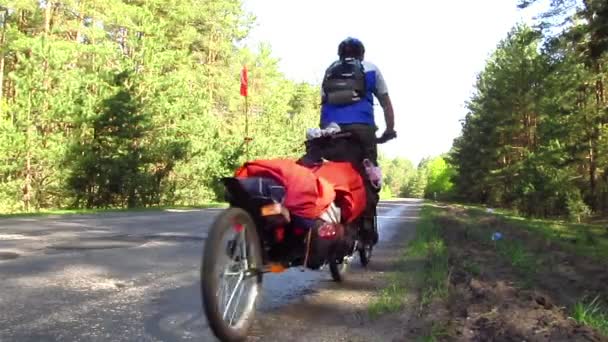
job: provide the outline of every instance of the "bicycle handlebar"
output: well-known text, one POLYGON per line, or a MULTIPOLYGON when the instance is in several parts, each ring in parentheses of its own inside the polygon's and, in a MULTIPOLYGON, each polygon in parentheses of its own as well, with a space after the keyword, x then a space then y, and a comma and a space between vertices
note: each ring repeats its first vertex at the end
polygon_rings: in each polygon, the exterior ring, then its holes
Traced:
POLYGON ((386 142, 395 138, 396 138, 396 132, 392 132, 392 134, 385 136, 384 135, 378 138, 376 138, 376 143, 378 144, 382 144, 386 142))
MULTIPOLYGON (((334 139, 351 137, 353 133, 347 132, 339 132, 333 134, 316 138, 312 139, 313 140, 321 138, 327 138, 334 139)), ((395 138, 396 138, 396 133, 392 132, 394 133, 387 136, 376 137, 375 141, 376 141, 377 144, 382 144, 395 138)))

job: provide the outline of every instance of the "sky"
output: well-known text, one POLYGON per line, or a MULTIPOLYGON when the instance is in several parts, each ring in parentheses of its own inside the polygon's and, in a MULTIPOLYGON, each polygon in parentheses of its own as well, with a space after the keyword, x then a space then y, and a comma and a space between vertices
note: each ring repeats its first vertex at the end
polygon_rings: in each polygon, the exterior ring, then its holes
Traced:
MULTIPOLYGON (((510 29, 519 22, 532 23, 533 16, 539 13, 539 5, 523 11, 517 8, 517 0, 429 0, 413 1, 379 0, 244 0, 245 9, 257 16, 255 26, 245 43, 253 48, 261 42, 269 42, 275 57, 279 58, 281 71, 292 80, 319 83, 327 66, 337 58, 337 45, 349 35, 361 39, 366 47, 365 59, 377 65, 387 82, 395 113, 395 128, 398 138, 378 147, 382 153, 390 157, 404 157, 417 164, 422 158, 448 152, 454 139, 459 135, 461 127, 460 121, 466 114, 465 103, 472 93, 477 74, 484 68, 485 62, 501 39, 505 38, 510 29)), ((381 133, 385 126, 381 107, 376 106, 376 120, 381 133)))

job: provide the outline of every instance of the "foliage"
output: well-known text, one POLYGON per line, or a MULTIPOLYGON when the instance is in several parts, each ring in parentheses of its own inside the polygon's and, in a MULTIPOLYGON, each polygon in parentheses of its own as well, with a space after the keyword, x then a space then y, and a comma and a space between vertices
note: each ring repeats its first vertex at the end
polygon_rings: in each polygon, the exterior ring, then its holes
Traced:
POLYGON ((595 328, 605 335, 608 335, 608 313, 603 309, 598 295, 592 301, 582 300, 578 301, 574 306, 572 315, 573 319, 582 324, 595 328))
POLYGON ((453 187, 452 178, 454 174, 454 168, 441 156, 424 160, 419 167, 419 171, 426 177, 423 194, 425 198, 436 199, 446 199, 451 196, 453 187))
POLYGON ((303 152, 304 129, 318 124, 318 88, 308 84, 296 84, 281 74, 270 47, 263 43, 256 52, 239 44, 247 35, 254 18, 244 11, 240 0, 196 0, 128 2, 116 0, 90 1, 8 1, 0 6, 0 186, 0 211, 6 213, 57 208, 105 208, 180 205, 194 205, 223 198, 217 178, 229 174, 247 158, 297 156, 303 152), (244 100, 239 94, 240 68, 247 64, 250 75, 250 90, 248 122, 249 136, 254 138, 246 152, 244 144, 245 132, 244 100))
POLYGON ((401 158, 389 159, 380 155, 379 162, 382 169, 384 186, 382 187, 390 194, 397 197, 410 197, 411 195, 409 188, 414 180, 413 178, 416 172, 416 171, 411 161, 401 158))
MULTIPOLYGON (((461 135, 455 140, 447 160, 456 168, 453 178, 455 194, 461 200, 505 207, 533 216, 567 216, 578 221, 592 212, 608 214, 608 147, 607 142, 608 112, 604 88, 606 73, 603 67, 608 60, 607 48, 608 36, 608 5, 603 1, 583 1, 582 7, 568 13, 570 0, 553 1, 551 11, 544 14, 539 29, 523 25, 516 25, 498 45, 477 80, 475 93, 467 104, 468 112, 462 126, 461 135), (558 17, 568 19, 559 34, 543 30, 558 17)), ((534 1, 522 1, 524 7, 534 1)))

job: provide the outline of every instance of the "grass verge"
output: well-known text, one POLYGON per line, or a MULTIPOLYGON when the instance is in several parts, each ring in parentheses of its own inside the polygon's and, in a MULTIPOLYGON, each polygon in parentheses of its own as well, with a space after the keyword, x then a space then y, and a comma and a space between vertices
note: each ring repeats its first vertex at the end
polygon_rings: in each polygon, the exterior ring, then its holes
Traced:
POLYGON ((514 219, 495 212, 490 214, 484 210, 426 203, 422 208, 415 235, 399 258, 404 267, 397 266, 388 279, 389 285, 382 290, 370 307, 371 316, 400 310, 414 292, 420 305, 417 319, 407 334, 411 341, 437 341, 455 338, 473 340, 513 339, 520 340, 536 335, 540 330, 549 339, 561 340, 565 337, 594 339, 608 332, 608 312, 606 304, 598 299, 573 301, 585 294, 598 294, 604 299, 608 294, 605 290, 601 264, 587 257, 602 255, 590 250, 598 245, 601 235, 594 235, 595 242, 580 238, 580 232, 570 236, 579 236, 579 245, 562 248, 562 244, 571 243, 564 236, 548 235, 557 226, 571 227, 576 225, 538 220, 514 219), (584 289, 577 285, 583 278, 586 282, 584 289), (581 324, 593 329, 581 329, 581 324), (418 265, 413 270, 412 263, 418 265))
MULTIPOLYGON (((595 281, 589 281, 583 290, 571 284, 574 279, 588 279, 589 273, 598 267, 588 270, 575 267, 583 263, 588 263, 595 259, 605 262, 608 252, 604 247, 608 242, 608 238, 599 225, 575 224, 559 221, 521 218, 502 211, 489 211, 480 207, 460 206, 465 209, 458 214, 453 213, 441 213, 449 224, 462 226, 463 237, 459 240, 470 245, 457 247, 465 251, 474 242, 485 251, 494 251, 495 260, 501 260, 511 267, 511 274, 518 290, 529 289, 536 291, 545 291, 553 296, 553 300, 563 300, 571 295, 587 293, 603 293, 595 281), (547 287, 547 283, 557 283, 563 285, 558 288, 547 287), (496 233, 504 233, 497 239, 496 233)), ((566 314, 580 324, 593 328, 608 337, 608 310, 605 302, 597 296, 591 300, 585 297, 574 304, 560 305, 567 310, 566 314)), ((472 260, 459 260, 457 266, 474 276, 478 276, 483 273, 478 265, 472 260)), ((494 267, 494 274, 485 276, 486 280, 496 276, 497 263, 491 266, 490 253, 486 253, 483 260, 487 267, 494 267)), ((508 271, 503 267, 502 272, 508 271)))
POLYGON ((419 342, 434 342, 439 341, 444 337, 448 336, 447 328, 446 328, 445 324, 439 322, 434 322, 431 326, 429 334, 417 338, 416 341, 419 342))
POLYGON ((404 304, 405 297, 408 293, 407 288, 408 279, 409 280, 404 272, 396 271, 388 275, 387 283, 388 282, 387 286, 383 288, 370 304, 368 310, 371 317, 376 318, 384 314, 400 311, 404 304))
POLYGON ((448 254, 440 233, 440 226, 434 222, 434 213, 436 209, 429 205, 425 204, 420 213, 421 217, 417 224, 415 237, 410 241, 407 247, 401 254, 394 272, 390 273, 388 277, 388 285, 384 288, 370 305, 369 312, 372 317, 376 317, 382 314, 398 311, 403 307, 408 290, 415 287, 421 290, 421 306, 428 305, 434 298, 443 298, 447 296, 449 267, 448 266, 448 254), (408 267, 407 272, 404 265, 417 263, 421 263, 422 267, 416 268, 408 267))
MULTIPOLYGON (((492 209, 491 214, 498 218, 504 223, 515 227, 519 229, 524 229, 540 237, 557 244, 575 254, 604 260, 608 258, 608 225, 599 223, 594 224, 588 223, 571 223, 563 220, 533 219, 518 216, 509 211, 500 209, 492 209)), ((487 208, 477 206, 465 205, 459 206, 466 209, 473 219, 489 215, 487 208)))
POLYGON ((7 218, 32 217, 38 217, 58 215, 78 215, 93 214, 110 213, 133 212, 148 212, 168 210, 206 209, 211 208, 222 208, 226 206, 226 203, 218 202, 213 202, 205 204, 189 206, 159 206, 153 207, 131 208, 119 208, 97 209, 68 209, 44 210, 27 213, 20 213, 0 214, 0 219, 7 218))
POLYGON ((421 218, 417 227, 416 237, 412 241, 408 249, 407 255, 412 258, 423 258, 424 262, 424 266, 419 277, 421 281, 421 305, 424 306, 429 304, 432 300, 445 298, 448 295, 449 275, 448 252, 444 241, 441 235, 441 227, 435 220, 438 209, 427 204, 421 209, 421 218))

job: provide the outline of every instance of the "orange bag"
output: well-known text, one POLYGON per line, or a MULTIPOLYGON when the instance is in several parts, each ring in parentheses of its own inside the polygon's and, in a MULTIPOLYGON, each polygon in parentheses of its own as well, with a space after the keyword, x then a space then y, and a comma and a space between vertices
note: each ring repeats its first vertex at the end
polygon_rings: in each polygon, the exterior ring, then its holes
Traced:
POLYGON ((319 217, 334 200, 342 212, 342 216, 348 224, 364 211, 366 203, 366 194, 363 181, 355 168, 349 162, 326 162, 319 166, 310 168, 297 164, 295 160, 289 159, 274 159, 272 160, 255 160, 246 163, 236 171, 235 177, 270 177, 282 184, 286 189, 285 205, 292 214, 306 218, 314 219, 319 217))

